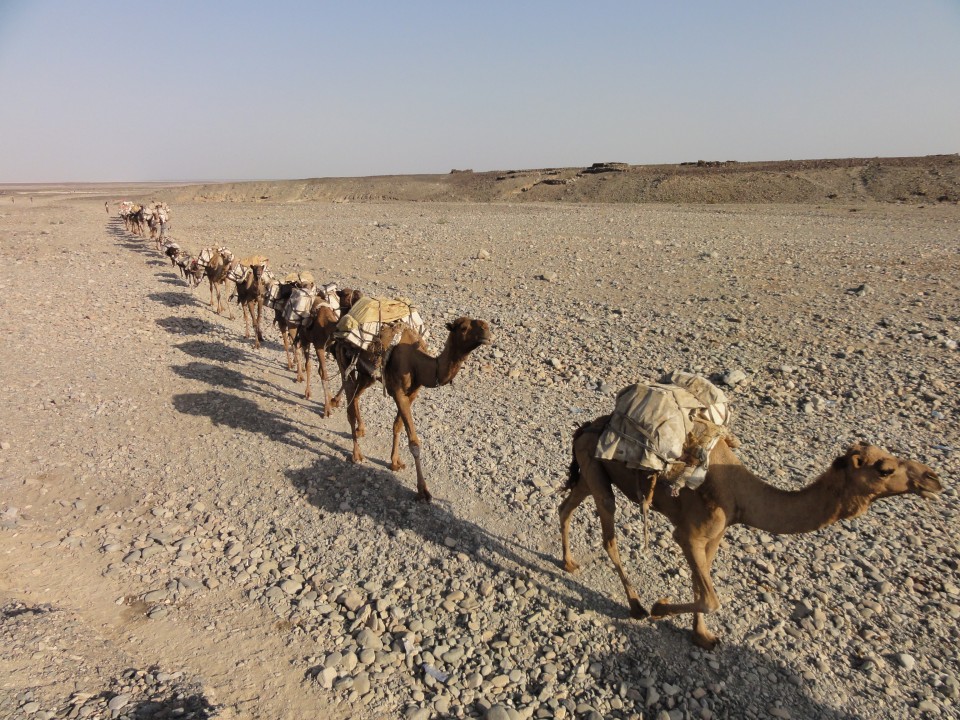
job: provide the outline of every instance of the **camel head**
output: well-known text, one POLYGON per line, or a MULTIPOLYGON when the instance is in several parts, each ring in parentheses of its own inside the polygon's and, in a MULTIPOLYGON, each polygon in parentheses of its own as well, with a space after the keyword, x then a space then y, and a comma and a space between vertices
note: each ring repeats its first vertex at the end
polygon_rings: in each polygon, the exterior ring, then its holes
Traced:
POLYGON ((347 313, 353 305, 355 303, 362 297, 362 293, 358 290, 353 290, 349 288, 344 288, 337 291, 337 294, 339 298, 341 315, 347 313))
POLYGON ((449 339, 453 346, 465 354, 471 352, 481 345, 492 344, 492 334, 486 321, 473 319, 466 317, 461 317, 445 325, 450 332, 449 339))
POLYGON ((851 446, 844 455, 837 458, 833 464, 833 469, 845 473, 847 484, 855 488, 858 495, 871 500, 906 494, 917 494, 927 498, 932 498, 941 492, 943 488, 936 472, 931 468, 916 461, 897 458, 880 447, 860 442, 851 446))

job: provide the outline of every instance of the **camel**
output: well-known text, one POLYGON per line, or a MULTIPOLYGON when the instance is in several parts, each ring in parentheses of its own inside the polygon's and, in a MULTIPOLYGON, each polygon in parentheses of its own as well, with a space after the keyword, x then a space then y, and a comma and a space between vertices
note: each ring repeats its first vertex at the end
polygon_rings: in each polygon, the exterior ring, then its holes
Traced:
POLYGON ((258 257, 259 262, 254 262, 247 265, 237 261, 230 262, 227 277, 235 282, 237 302, 240 306, 244 321, 245 332, 244 337, 250 339, 250 324, 255 330, 254 347, 259 348, 263 338, 260 324, 262 312, 264 288, 263 277, 266 266, 267 258, 258 257))
MULTIPOLYGON (((405 467, 399 456, 399 436, 402 427, 406 430, 408 445, 416 466, 418 500, 429 503, 432 499, 423 474, 420 456, 421 443, 415 429, 411 407, 422 387, 431 388, 450 384, 459 372, 470 353, 481 346, 491 344, 492 338, 488 324, 482 320, 461 317, 446 325, 449 335, 439 356, 433 357, 428 354, 426 344, 418 334, 407 326, 403 326, 401 337, 384 361, 381 378, 386 393, 393 398, 398 410, 393 425, 393 439, 390 469, 397 472, 405 467)), ((348 399, 347 412, 353 440, 352 462, 361 464, 364 460, 358 440, 365 434, 365 427, 360 417, 359 396, 376 381, 371 369, 375 364, 375 358, 365 357, 370 351, 360 351, 359 361, 355 360, 357 348, 338 338, 334 345, 336 358, 343 380, 343 390, 348 399), (348 369, 355 362, 353 370, 348 369)))
POLYGON ((313 275, 307 272, 288 274, 283 281, 278 284, 277 293, 273 306, 275 314, 274 323, 280 331, 288 368, 290 371, 296 369, 296 382, 302 382, 304 378, 296 350, 296 339, 301 324, 288 321, 286 315, 287 305, 290 300, 294 290, 298 288, 310 288, 314 286, 313 275))
POLYGON ((341 397, 343 393, 343 385, 332 400, 329 392, 325 358, 326 351, 331 347, 339 318, 343 313, 347 312, 362 295, 360 291, 346 288, 337 291, 338 308, 334 308, 331 300, 320 296, 314 299, 308 323, 300 327, 295 338, 295 343, 302 350, 306 373, 305 399, 310 399, 311 395, 309 348, 313 347, 317 356, 324 396, 324 417, 329 417, 334 407, 339 407, 341 397))
MULTIPOLYGON (((711 451, 706 479, 695 491, 684 487, 675 496, 668 482, 655 483, 651 507, 665 516, 674 527, 673 538, 681 548, 691 572, 694 602, 674 604, 664 597, 654 604, 649 614, 652 620, 687 613, 693 613, 692 641, 701 648, 713 649, 718 638, 708 630, 703 615, 721 607, 709 573, 723 534, 730 525, 742 524, 775 534, 794 534, 811 532, 841 520, 854 518, 865 513, 874 500, 911 493, 931 498, 943 489, 933 469, 916 461, 899 459, 878 447, 862 443, 854 444, 811 484, 796 492, 785 491, 767 484, 744 467, 723 438, 711 451)), ((569 491, 559 510, 564 569, 570 573, 579 569, 570 552, 568 532, 572 513, 587 496, 592 494, 598 510, 604 546, 624 586, 632 617, 641 618, 648 616, 622 567, 614 531, 615 500, 614 485, 630 500, 640 505, 652 479, 642 471, 628 468, 621 461, 595 459, 596 445, 610 417, 605 415, 579 428, 573 436, 573 458, 566 487, 569 491)))
POLYGON ((176 258, 176 264, 180 271, 183 278, 187 281, 188 285, 192 291, 199 285, 204 276, 204 271, 197 257, 194 257, 185 252, 181 252, 176 258))
MULTIPOLYGON (((223 247, 207 251, 211 256, 203 272, 209 281, 210 289, 210 307, 214 306, 213 297, 216 290, 217 303, 216 308, 217 314, 222 314, 224 309, 221 293, 221 286, 226 284, 231 263, 234 255, 227 249, 223 247)), ((232 309, 228 306, 229 318, 233 319, 232 309)))

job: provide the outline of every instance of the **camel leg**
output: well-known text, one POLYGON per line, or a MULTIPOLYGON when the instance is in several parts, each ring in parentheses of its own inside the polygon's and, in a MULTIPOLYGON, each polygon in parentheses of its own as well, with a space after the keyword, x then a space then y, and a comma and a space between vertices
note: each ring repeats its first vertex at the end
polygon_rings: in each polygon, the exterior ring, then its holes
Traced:
POLYGON ((302 345, 302 350, 304 358, 305 372, 305 392, 304 399, 310 399, 311 391, 310 366, 311 366, 309 355, 310 343, 302 345))
POLYGON ((300 354, 295 351, 300 340, 300 329, 298 328, 292 333, 291 344, 294 350, 294 357, 296 368, 296 382, 304 382, 304 376, 303 369, 300 358, 300 354))
POLYGON ((372 378, 365 377, 362 382, 359 375, 354 378, 346 379, 346 393, 350 400, 347 406, 347 414, 353 438, 353 449, 352 462, 357 463, 362 463, 364 459, 360 450, 359 439, 362 435, 360 431, 362 427, 362 422, 360 418, 359 401, 362 392, 374 382, 372 378))
MULTIPOLYGON (((255 348, 259 348, 262 341, 263 341, 263 337, 261 329, 262 304, 262 297, 258 297, 257 302, 257 310, 255 324, 255 348)), ((251 311, 251 317, 252 315, 252 309, 251 311)))
POLYGON ((341 372, 341 385, 339 389, 335 395, 331 398, 330 403, 331 409, 340 407, 344 393, 345 389, 345 383, 343 378, 343 374, 341 372))
POLYGON ((570 551, 569 536, 569 528, 573 513, 582 502, 590 493, 588 483, 581 477, 561 504, 558 510, 560 525, 564 569, 568 572, 576 572, 580 566, 574 560, 570 551))
POLYGON ((398 409, 393 425, 393 435, 391 455, 391 470, 396 471, 403 470, 406 466, 399 457, 399 443, 400 433, 403 427, 403 419, 398 409))
POLYGON ((701 614, 713 612, 721 606, 713 586, 709 570, 712 559, 715 555, 720 538, 692 540, 688 538, 676 537, 691 570, 694 599, 692 603, 671 603, 666 599, 662 599, 656 603, 651 610, 651 619, 659 619, 670 616, 688 613, 694 613, 693 630, 693 643, 705 649, 712 650, 718 640, 707 628, 701 614))
POLYGON ((245 339, 250 339, 250 334, 248 320, 248 310, 252 321, 252 311, 250 311, 246 304, 241 304, 241 309, 243 317, 245 330, 244 335, 245 339))
POLYGON ((226 306, 225 306, 227 310, 229 315, 229 319, 234 319, 234 315, 232 309, 232 305, 229 304, 230 295, 227 291, 227 285, 225 281, 223 290, 227 295, 227 302, 226 306))
MULTIPOLYGON (((702 613, 696 612, 694 616, 692 630, 695 643, 700 646, 709 649, 715 646, 718 638, 708 629, 702 613)), ((709 572, 717 552, 722 536, 709 539, 706 546, 706 566, 708 570, 705 580, 705 589, 708 598, 711 593, 716 599, 716 595, 709 572)), ((717 607, 719 607, 719 602, 717 598, 717 607)))
MULTIPOLYGON (((398 411, 398 415, 406 431, 409 449, 414 460, 417 476, 417 483, 418 501, 429 502, 433 499, 427 487, 421 463, 421 444, 416 432, 412 412, 412 405, 416 398, 417 390, 406 396, 399 390, 393 394, 398 411)), ((404 467, 399 458, 398 446, 399 442, 399 424, 395 421, 394 425, 393 454, 391 461, 391 469, 395 470, 404 467)))
MULTIPOLYGON (((329 417, 332 413, 332 406, 328 384, 328 377, 325 362, 325 349, 321 346, 314 345, 318 361, 318 365, 321 379, 321 383, 324 395, 324 418, 329 417)), ((309 370, 308 368, 307 382, 309 383, 309 370)))
POLYGON ((213 280, 208 277, 208 280, 210 288, 210 298, 209 304, 212 308, 214 305, 213 298, 214 300, 214 284, 213 280))
POLYGON ((294 370, 294 364, 291 356, 290 339, 288 334, 288 330, 284 325, 281 329, 281 336, 285 352, 288 370, 294 370))
MULTIPOLYGON (((631 616, 635 618, 643 618, 648 615, 647 611, 643 608, 638 595, 629 580, 623 568, 615 535, 615 512, 616 506, 615 497, 609 481, 603 482, 595 482, 596 476, 588 474, 586 477, 593 495, 601 525, 604 548, 614 564, 618 575, 623 585, 627 595, 631 616)), ((591 463, 593 472, 605 474, 603 470, 595 463, 591 463)))

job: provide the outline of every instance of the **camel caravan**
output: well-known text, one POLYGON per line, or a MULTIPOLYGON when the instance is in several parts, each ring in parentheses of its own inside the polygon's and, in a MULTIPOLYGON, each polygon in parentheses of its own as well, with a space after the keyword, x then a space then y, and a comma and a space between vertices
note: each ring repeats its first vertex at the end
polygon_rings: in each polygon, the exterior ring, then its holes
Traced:
MULTIPOLYGON (((797 492, 778 489, 746 469, 734 451, 740 444, 731 430, 730 399, 706 377, 672 371, 655 382, 633 384, 619 392, 612 411, 573 430, 572 453, 559 514, 562 566, 570 574, 579 569, 570 549, 569 531, 573 513, 587 497, 593 497, 599 519, 603 545, 623 586, 632 618, 656 619, 692 614, 692 642, 709 650, 718 642, 703 618, 721 607, 710 571, 726 529, 738 523, 774 534, 805 533, 864 514, 873 502, 896 496, 934 497, 944 489, 935 470, 919 462, 895 457, 881 448, 861 442, 851 445, 808 485, 797 492), (616 491, 642 508, 644 545, 648 544, 648 516, 651 509, 668 519, 692 578, 692 601, 676 603, 662 597, 647 610, 622 567, 615 534, 616 491)), ((373 298, 332 282, 319 286, 310 272, 293 272, 280 279, 271 274, 268 257, 253 254, 238 261, 227 247, 210 247, 193 256, 162 234, 169 212, 162 202, 145 206, 124 202, 119 213, 128 231, 142 235, 144 222, 151 232, 158 228, 157 243, 193 291, 206 276, 210 287, 210 305, 218 315, 224 312, 224 295, 236 298, 244 318, 244 336, 258 349, 264 341, 260 323, 264 305, 273 312, 288 367, 305 386, 304 399, 311 399, 310 352, 316 355, 323 393, 323 417, 330 417, 344 400, 353 445, 351 462, 364 463, 359 441, 366 433, 359 402, 364 392, 379 382, 396 407, 389 467, 396 472, 406 467, 400 458, 400 432, 404 431, 416 471, 418 500, 430 503, 432 496, 427 485, 412 408, 421 389, 449 385, 474 351, 493 342, 488 323, 465 316, 448 323, 442 350, 435 356, 428 351, 428 330, 416 306, 404 298, 373 298), (333 355, 340 375, 340 390, 331 395, 325 355, 333 355), (152 224, 148 218, 163 207, 162 218, 152 224)))

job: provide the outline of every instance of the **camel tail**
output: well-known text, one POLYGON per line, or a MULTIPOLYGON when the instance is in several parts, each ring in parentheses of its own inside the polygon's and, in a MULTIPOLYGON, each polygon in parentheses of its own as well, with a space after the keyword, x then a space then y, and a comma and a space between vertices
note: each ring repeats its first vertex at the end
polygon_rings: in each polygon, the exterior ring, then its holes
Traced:
POLYGON ((606 427, 611 415, 605 415, 599 417, 580 426, 574 431, 571 443, 573 449, 571 462, 569 466, 567 481, 560 490, 562 492, 568 492, 574 488, 580 480, 581 474, 581 469, 576 456, 576 452, 575 448, 577 440, 585 433, 589 431, 601 434, 606 427))
MULTIPOLYGON (((580 471, 580 466, 576 456, 576 452, 573 448, 571 462, 569 466, 567 480, 563 488, 564 491, 570 491, 579 483, 581 474, 580 471)), ((590 422, 578 427, 574 432, 570 446, 575 446, 576 440, 594 423, 590 422)))

